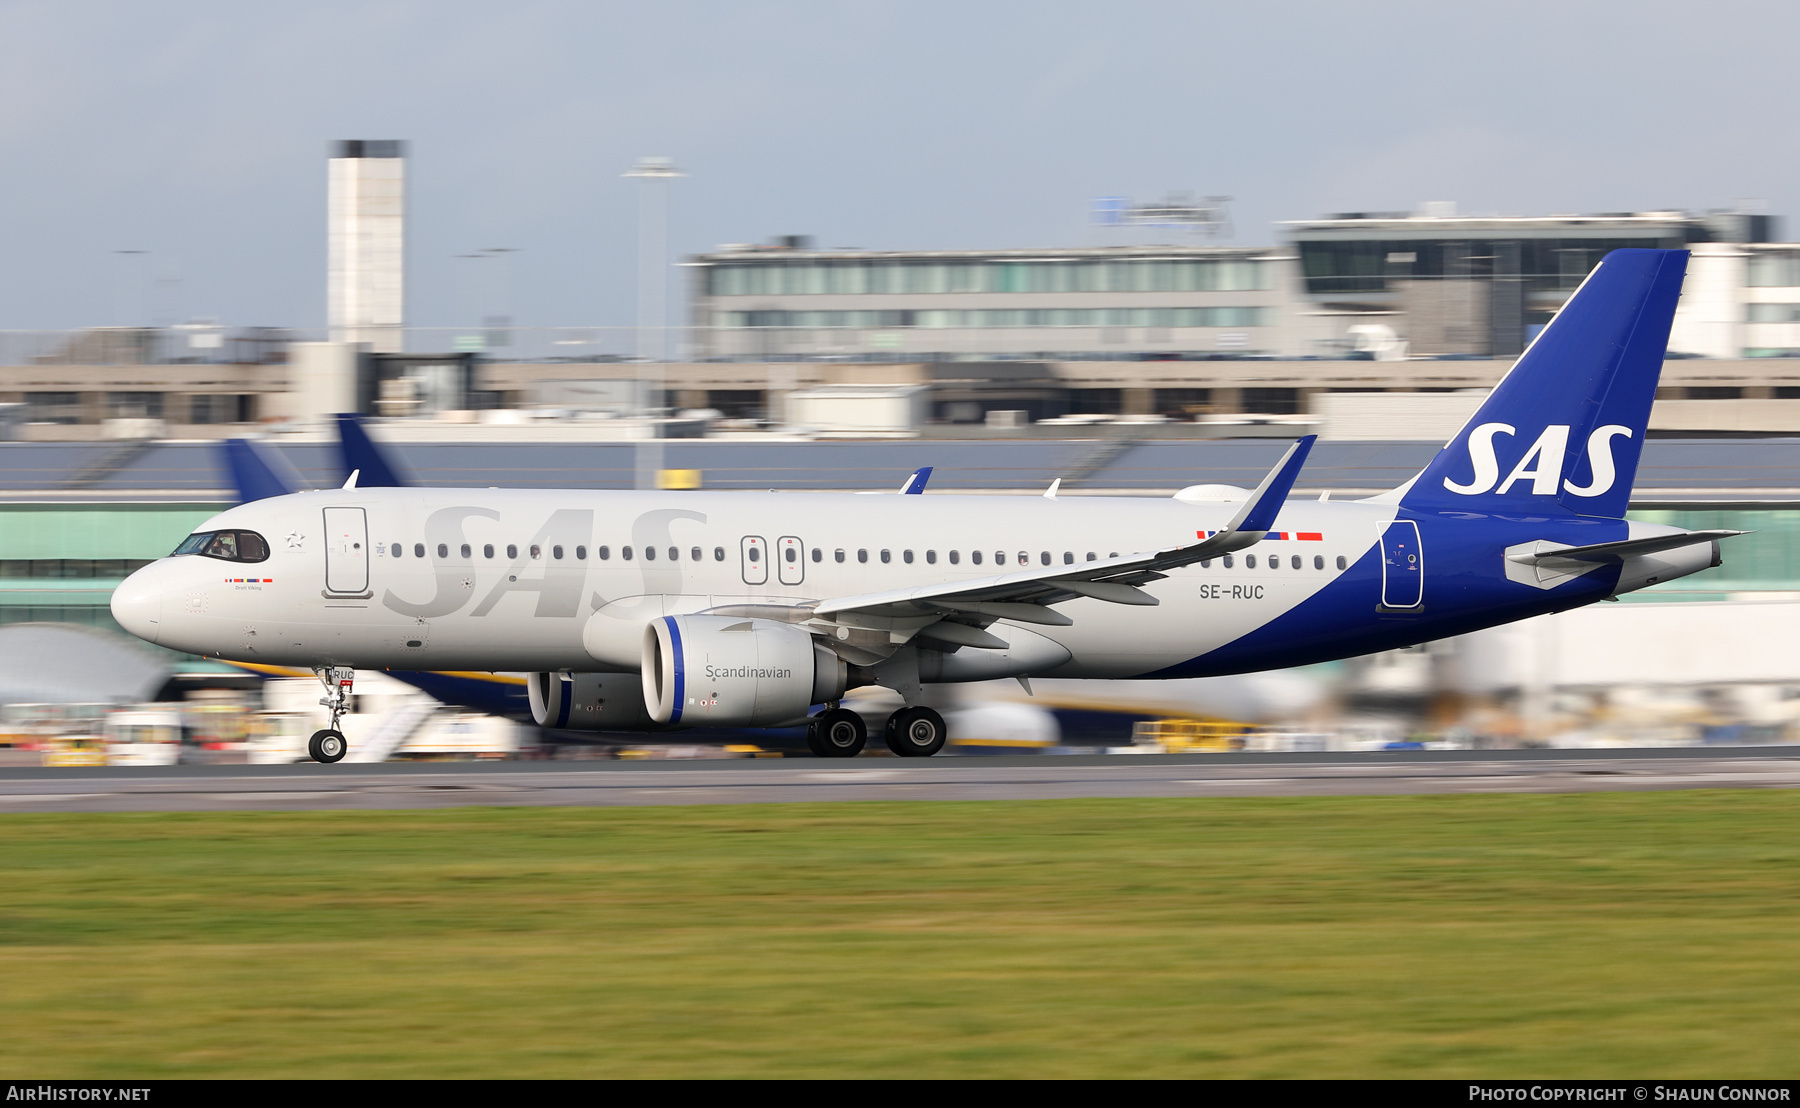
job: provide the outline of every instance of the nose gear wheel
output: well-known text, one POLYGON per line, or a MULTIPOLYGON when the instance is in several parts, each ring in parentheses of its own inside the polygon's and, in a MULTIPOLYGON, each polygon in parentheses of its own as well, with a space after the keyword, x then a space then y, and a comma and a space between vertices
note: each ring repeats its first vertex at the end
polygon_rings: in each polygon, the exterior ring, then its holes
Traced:
POLYGON ((339 727, 340 718, 350 710, 350 700, 355 676, 353 668, 332 666, 315 668, 315 674, 327 690, 327 695, 319 700, 319 704, 330 712, 329 728, 316 731, 308 742, 308 755, 315 761, 328 764, 340 761, 347 752, 347 743, 339 727))

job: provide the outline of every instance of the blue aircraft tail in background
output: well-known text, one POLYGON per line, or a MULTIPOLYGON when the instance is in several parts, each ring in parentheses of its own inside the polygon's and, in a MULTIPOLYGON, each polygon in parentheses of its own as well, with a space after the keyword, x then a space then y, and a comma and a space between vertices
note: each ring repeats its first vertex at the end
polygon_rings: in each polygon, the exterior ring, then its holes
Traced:
POLYGON ((224 463, 241 504, 292 493, 303 486, 283 461, 248 440, 226 439, 221 446, 224 463))
POLYGON ((1551 512, 1621 519, 1627 507, 1689 255, 1687 251, 1624 249, 1609 253, 1491 393, 1477 412, 1405 491, 1399 503, 1411 509, 1540 514, 1551 512))
POLYGON ((357 488, 392 487, 406 487, 410 482, 401 479, 385 454, 370 438, 357 415, 353 413, 340 413, 336 417, 339 435, 339 447, 343 480, 353 473, 357 473, 357 488))

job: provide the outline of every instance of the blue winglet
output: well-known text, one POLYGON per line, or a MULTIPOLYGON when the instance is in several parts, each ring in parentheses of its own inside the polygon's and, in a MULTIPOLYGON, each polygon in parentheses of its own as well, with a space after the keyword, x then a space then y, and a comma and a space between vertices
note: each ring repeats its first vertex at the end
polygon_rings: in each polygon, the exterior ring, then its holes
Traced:
POLYGON ((358 473, 357 488, 390 487, 406 487, 409 483, 401 479, 382 451, 372 440, 355 413, 339 413, 336 417, 338 425, 342 480, 354 472, 358 473))
POLYGON ((921 467, 911 474, 900 490, 901 494, 912 495, 922 494, 933 472, 934 467, 921 467))
POLYGON ((1270 531, 1318 435, 1308 435, 1297 440, 1278 464, 1265 478, 1227 528, 1226 532, 1265 532, 1270 531))
POLYGON ((277 473, 273 465, 247 440, 235 438, 225 440, 221 446, 225 467, 230 474, 240 504, 288 494, 296 491, 296 486, 285 480, 277 473))

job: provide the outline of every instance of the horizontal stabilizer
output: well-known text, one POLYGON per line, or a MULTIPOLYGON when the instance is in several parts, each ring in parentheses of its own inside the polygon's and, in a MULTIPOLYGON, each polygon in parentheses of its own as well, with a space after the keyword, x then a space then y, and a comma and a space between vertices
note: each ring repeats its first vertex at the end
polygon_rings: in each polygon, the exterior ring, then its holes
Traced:
POLYGON ((1508 554, 1509 560, 1523 564, 1533 564, 1550 560, 1602 563, 1620 561, 1630 557, 1651 554, 1750 533, 1736 530, 1709 530, 1657 536, 1579 547, 1554 547, 1546 542, 1541 550, 1508 554))

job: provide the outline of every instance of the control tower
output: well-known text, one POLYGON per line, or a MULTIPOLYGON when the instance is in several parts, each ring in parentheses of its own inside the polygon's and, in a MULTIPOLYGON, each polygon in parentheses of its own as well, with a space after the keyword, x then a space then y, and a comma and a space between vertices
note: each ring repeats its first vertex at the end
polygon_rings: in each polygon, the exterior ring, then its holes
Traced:
POLYGON ((366 343, 374 353, 403 353, 404 297, 405 147, 400 140, 347 140, 337 143, 328 170, 328 323, 331 342, 366 343))

